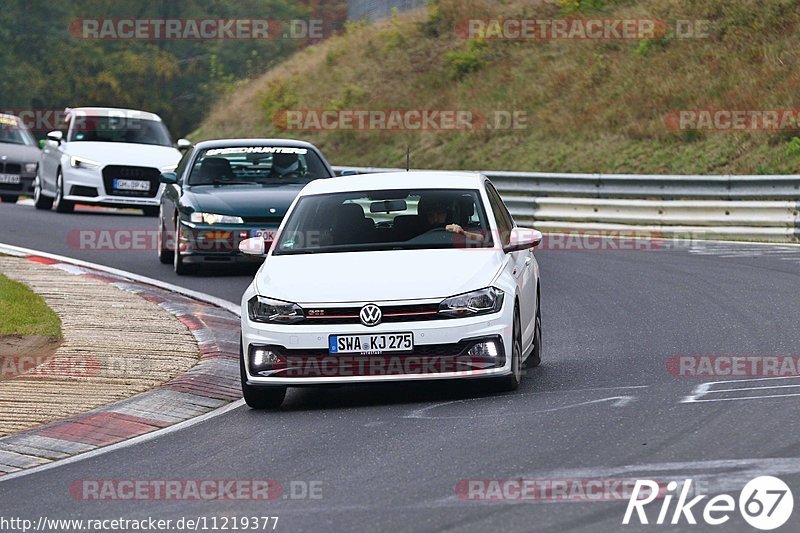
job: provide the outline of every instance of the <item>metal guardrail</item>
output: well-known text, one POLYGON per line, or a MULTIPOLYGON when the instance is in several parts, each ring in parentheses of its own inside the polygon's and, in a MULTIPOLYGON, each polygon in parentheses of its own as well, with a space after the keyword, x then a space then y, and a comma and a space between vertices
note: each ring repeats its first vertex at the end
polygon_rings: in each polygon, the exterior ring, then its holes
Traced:
MULTIPOLYGON (((547 231, 606 233, 633 231, 642 234, 672 235, 687 238, 714 238, 785 242, 800 242, 800 175, 719 175, 715 176, 602 174, 578 174, 525 172, 482 171, 495 184, 518 223, 547 231)), ((359 173, 400 171, 404 169, 336 166, 336 172, 352 171, 359 173)))

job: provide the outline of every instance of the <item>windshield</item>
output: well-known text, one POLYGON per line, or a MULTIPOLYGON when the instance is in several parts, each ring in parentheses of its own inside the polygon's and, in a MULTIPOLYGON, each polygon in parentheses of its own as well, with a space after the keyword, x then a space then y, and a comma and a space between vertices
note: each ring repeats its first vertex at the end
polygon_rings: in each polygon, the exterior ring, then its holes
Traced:
POLYGON ((261 146, 231 147, 206 149, 200 152, 194 163, 188 182, 189 185, 224 185, 247 184, 279 185, 288 183, 305 184, 315 179, 332 177, 317 153, 311 149, 292 147, 261 146))
POLYGON ((408 249, 489 247, 493 245, 484 208, 478 190, 446 189, 419 189, 351 192, 306 196, 301 198, 291 214, 278 240, 274 255, 408 249))
POLYGON ((119 116, 76 116, 71 123, 67 141, 74 141, 116 142, 168 146, 172 146, 171 136, 165 125, 159 121, 119 116))
POLYGON ((21 121, 17 117, 3 114, 0 118, 0 143, 16 144, 30 146, 36 146, 36 142, 34 138, 21 121))

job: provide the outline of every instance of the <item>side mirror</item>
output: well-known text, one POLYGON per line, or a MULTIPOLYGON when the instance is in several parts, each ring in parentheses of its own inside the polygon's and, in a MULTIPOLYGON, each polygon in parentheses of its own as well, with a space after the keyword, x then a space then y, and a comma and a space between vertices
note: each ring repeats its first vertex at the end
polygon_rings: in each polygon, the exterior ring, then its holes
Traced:
POLYGON ((159 182, 166 184, 177 184, 178 179, 177 178, 177 174, 174 172, 162 172, 159 177, 159 182))
POLYGON ((259 256, 265 255, 266 251, 266 244, 263 237, 254 237, 243 240, 239 244, 239 251, 246 255, 259 256))
POLYGON ((340 173, 340 176, 346 176, 357 175, 359 174, 358 171, 350 169, 349 170, 345 170, 340 173))
POLYGON ((176 146, 177 148, 180 152, 184 152, 189 149, 193 146, 192 142, 184 138, 182 138, 177 140, 176 146))
POLYGON ((47 134, 47 139, 56 143, 56 144, 60 144, 62 142, 63 138, 63 133, 60 131, 52 131, 47 134))
POLYGON ((510 234, 510 243, 504 247, 504 252, 509 252, 530 249, 535 247, 541 243, 543 236, 540 231, 533 229, 516 227, 518 228, 513 228, 510 234))

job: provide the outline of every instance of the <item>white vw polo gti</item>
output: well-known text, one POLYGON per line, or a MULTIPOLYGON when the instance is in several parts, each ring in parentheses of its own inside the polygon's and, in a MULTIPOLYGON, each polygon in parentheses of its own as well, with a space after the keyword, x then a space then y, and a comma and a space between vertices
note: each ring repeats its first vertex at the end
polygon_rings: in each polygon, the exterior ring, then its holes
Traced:
POLYGON ((241 251, 266 258, 242 299, 241 380, 245 403, 254 408, 280 407, 289 386, 418 380, 479 378, 491 380, 498 390, 517 389, 524 365, 537 366, 541 359, 541 325, 539 268, 532 250, 543 239, 540 231, 517 227, 492 183, 477 173, 433 172, 401 172, 339 177, 308 183, 293 203, 271 244, 258 237, 241 242, 241 251))

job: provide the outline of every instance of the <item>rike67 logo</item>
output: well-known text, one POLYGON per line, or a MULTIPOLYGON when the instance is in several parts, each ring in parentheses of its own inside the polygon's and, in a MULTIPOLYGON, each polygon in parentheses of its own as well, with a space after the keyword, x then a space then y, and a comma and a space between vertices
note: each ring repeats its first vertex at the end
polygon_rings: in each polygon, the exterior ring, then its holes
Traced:
POLYGON ((698 524, 696 513, 706 524, 715 526, 724 524, 729 521, 737 508, 743 519, 751 526, 760 530, 773 530, 785 524, 791 516, 793 508, 793 495, 788 485, 778 478, 770 476, 760 476, 749 481, 739 494, 738 501, 728 494, 719 494, 705 501, 708 495, 699 494, 690 499, 692 492, 692 480, 687 478, 679 488, 678 482, 672 481, 667 484, 666 491, 660 490, 657 482, 649 480, 636 480, 622 523, 627 526, 635 516, 634 523, 645 524, 698 524), (651 523, 652 515, 648 518, 645 508, 661 496, 662 501, 656 520, 651 523), (676 495, 677 500, 673 509, 672 503, 676 495))

